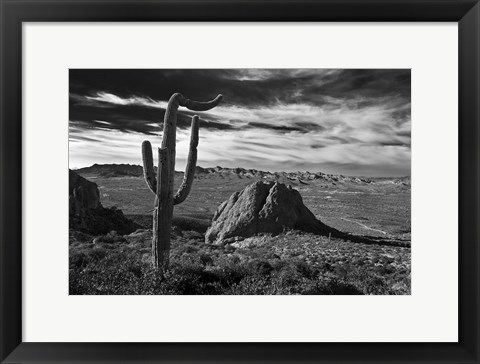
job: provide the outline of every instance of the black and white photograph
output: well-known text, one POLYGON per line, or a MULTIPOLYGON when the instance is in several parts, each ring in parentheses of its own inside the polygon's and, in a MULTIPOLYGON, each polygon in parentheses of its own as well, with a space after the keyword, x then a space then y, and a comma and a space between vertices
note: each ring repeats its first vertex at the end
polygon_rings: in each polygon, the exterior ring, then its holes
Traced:
POLYGON ((411 295, 411 69, 406 69, 69 69, 69 295, 411 295))

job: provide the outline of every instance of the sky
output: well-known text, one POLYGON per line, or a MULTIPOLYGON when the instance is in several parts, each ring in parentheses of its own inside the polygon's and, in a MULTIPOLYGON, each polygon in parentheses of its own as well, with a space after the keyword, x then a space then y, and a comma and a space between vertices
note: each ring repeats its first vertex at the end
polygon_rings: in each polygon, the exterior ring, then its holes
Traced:
POLYGON ((223 95, 223 102, 212 110, 194 113, 180 106, 177 119, 176 170, 184 170, 189 147, 191 117, 197 113, 200 118, 200 136, 197 165, 203 167, 237 167, 270 171, 306 171, 361 176, 410 176, 411 158, 411 73, 408 69, 120 69, 70 69, 69 75, 69 168, 87 167, 93 164, 118 163, 141 164, 141 142, 149 139, 155 151, 161 145, 164 113, 168 100, 173 93, 180 92, 187 98, 202 101, 212 100, 218 93, 223 95))

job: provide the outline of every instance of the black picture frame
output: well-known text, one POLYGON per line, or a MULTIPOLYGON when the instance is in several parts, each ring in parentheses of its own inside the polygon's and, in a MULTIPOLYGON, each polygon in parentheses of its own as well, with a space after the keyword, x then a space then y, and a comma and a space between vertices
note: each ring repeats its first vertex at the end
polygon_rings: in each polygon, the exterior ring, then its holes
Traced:
POLYGON ((0 0, 1 24, 1 112, 0 129, 1 147, 0 170, 0 241, 1 277, 0 358, 3 363, 115 363, 261 363, 320 362, 324 363, 377 362, 405 362, 480 363, 479 316, 479 219, 479 171, 480 35, 480 4, 473 0, 326 0, 271 0, 252 1, 246 0, 121 0, 117 1, 67 0, 0 0), (200 21, 302 21, 310 21, 458 22, 459 96, 459 226, 459 343, 42 343, 22 342, 22 39, 22 22, 99 22, 200 21))

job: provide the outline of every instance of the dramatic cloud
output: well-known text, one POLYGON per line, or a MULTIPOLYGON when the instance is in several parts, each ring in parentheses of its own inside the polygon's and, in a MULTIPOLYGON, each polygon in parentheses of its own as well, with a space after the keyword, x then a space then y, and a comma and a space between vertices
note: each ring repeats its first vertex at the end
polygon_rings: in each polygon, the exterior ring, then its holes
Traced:
MULTIPOLYGON (((221 105, 207 112, 198 113, 201 119, 200 128, 199 165, 207 167, 216 165, 272 170, 306 170, 359 175, 410 175, 410 133, 411 129, 410 70, 262 69, 228 70, 70 70, 70 166, 80 167, 96 163, 140 163, 140 145, 144 138, 159 146, 161 139, 163 118, 169 97, 175 92, 181 92, 187 97, 203 101, 222 93, 225 100, 221 105)), ((178 116, 177 149, 177 169, 183 168, 188 148, 192 112, 181 107, 178 116)))

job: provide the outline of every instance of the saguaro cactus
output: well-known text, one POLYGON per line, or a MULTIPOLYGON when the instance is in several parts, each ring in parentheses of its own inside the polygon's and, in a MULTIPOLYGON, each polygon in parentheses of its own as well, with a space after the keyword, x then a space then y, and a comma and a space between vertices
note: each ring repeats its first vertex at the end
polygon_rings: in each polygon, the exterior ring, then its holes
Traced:
POLYGON ((199 118, 196 114, 192 118, 190 148, 184 178, 176 194, 173 194, 175 167, 177 110, 179 106, 183 106, 190 110, 197 111, 207 111, 218 105, 222 99, 222 95, 218 95, 215 99, 208 102, 199 102, 186 99, 181 93, 176 93, 171 96, 164 117, 163 137, 161 146, 158 150, 158 164, 157 177, 154 172, 152 149, 150 142, 145 140, 142 144, 142 154, 145 180, 151 191, 156 195, 153 214, 153 228, 152 249, 153 263, 155 267, 165 270, 169 266, 170 236, 173 211, 173 206, 184 201, 190 192, 194 177, 197 155, 199 124, 199 118))

